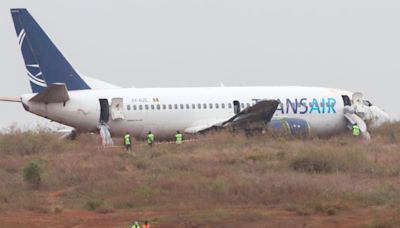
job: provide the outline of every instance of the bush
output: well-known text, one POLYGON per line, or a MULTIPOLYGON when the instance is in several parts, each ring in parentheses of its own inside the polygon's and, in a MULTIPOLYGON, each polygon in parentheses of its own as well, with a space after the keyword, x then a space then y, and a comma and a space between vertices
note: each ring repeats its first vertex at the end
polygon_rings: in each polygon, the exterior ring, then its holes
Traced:
POLYGON ((102 204, 102 202, 97 200, 89 200, 87 203, 87 207, 90 211, 94 211, 98 209, 102 204))
POLYGON ((41 182, 41 176, 42 170, 38 162, 34 161, 28 161, 24 167, 23 170, 23 176, 24 180, 34 186, 38 186, 41 182))
POLYGON ((48 132, 43 132, 27 131, 25 132, 18 132, 11 134, 4 134, 0 133, 0 154, 12 154, 29 155, 41 153, 55 150, 61 148, 67 144, 64 140, 59 140, 59 136, 48 132))
POLYGON ((373 171, 375 167, 373 163, 368 159, 363 151, 345 150, 333 150, 335 149, 321 150, 317 149, 298 153, 295 157, 290 160, 289 165, 292 169, 297 170, 308 172, 314 172, 318 173, 325 172, 325 173, 341 171, 364 172, 368 172, 373 171))

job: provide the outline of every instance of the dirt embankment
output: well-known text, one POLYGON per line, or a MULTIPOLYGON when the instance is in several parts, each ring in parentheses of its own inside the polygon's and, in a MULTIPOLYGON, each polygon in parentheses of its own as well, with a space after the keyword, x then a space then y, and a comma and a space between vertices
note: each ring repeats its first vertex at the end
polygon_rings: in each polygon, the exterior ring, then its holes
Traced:
POLYGON ((235 227, 240 226, 263 227, 400 227, 400 207, 400 124, 392 124, 372 132, 373 140, 367 143, 345 135, 326 139, 313 138, 297 139, 266 135, 249 138, 224 132, 200 137, 199 140, 181 145, 161 144, 150 148, 142 143, 135 143, 133 152, 127 153, 119 148, 100 149, 92 145, 98 141, 95 135, 81 135, 77 141, 63 141, 46 132, 24 132, 15 131, 0 136, 0 227, 128 227, 133 220, 149 220, 153 227, 235 227), (23 170, 29 160, 40 167, 40 183, 33 184, 25 178, 23 170))

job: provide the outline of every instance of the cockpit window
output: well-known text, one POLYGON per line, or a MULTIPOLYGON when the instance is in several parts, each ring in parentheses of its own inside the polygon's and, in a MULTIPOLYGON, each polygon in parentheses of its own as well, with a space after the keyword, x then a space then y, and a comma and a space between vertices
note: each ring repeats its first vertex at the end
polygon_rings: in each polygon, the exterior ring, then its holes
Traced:
POLYGON ((364 105, 365 105, 369 107, 373 106, 371 102, 369 100, 365 100, 363 101, 364 105))
POLYGON ((351 106, 352 104, 351 105, 351 101, 349 97, 350 96, 344 95, 342 95, 343 103, 344 101, 344 106, 351 106))

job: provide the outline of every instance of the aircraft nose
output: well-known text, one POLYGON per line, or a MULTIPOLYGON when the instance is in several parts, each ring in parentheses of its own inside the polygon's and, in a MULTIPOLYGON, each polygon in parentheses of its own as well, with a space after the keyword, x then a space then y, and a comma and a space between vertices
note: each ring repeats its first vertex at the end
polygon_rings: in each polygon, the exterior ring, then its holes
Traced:
POLYGON ((385 122, 390 122, 392 120, 391 117, 387 112, 383 111, 382 112, 382 120, 385 122))

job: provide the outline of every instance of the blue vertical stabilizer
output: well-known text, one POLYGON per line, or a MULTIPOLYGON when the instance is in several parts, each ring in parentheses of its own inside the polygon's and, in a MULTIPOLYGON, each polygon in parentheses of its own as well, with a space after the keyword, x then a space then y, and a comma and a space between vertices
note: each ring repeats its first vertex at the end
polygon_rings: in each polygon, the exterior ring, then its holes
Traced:
POLYGON ((27 72, 33 92, 36 93, 40 92, 45 88, 47 84, 60 83, 64 83, 68 90, 76 90, 91 89, 88 85, 78 74, 53 43, 42 29, 37 23, 26 9, 11 9, 11 12, 15 27, 19 43, 26 67, 27 72))

